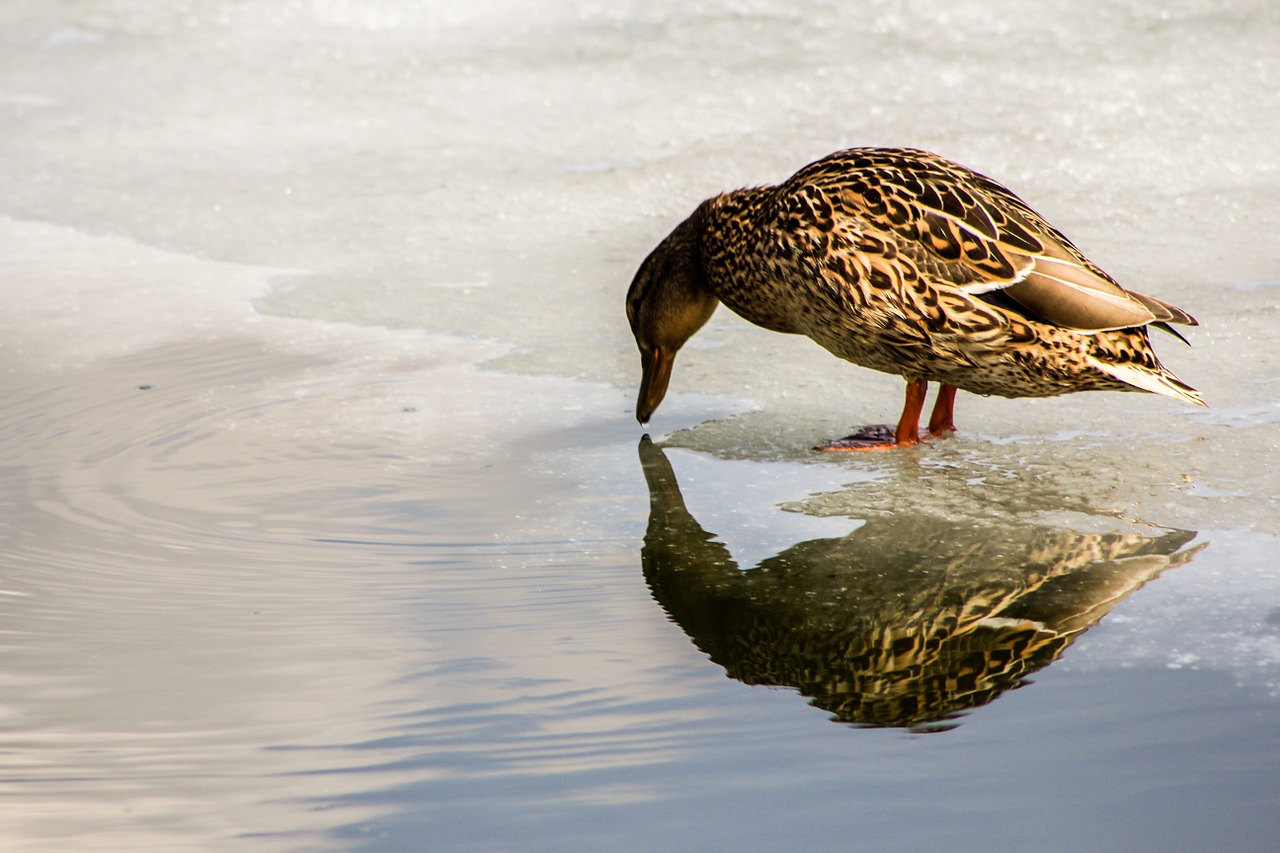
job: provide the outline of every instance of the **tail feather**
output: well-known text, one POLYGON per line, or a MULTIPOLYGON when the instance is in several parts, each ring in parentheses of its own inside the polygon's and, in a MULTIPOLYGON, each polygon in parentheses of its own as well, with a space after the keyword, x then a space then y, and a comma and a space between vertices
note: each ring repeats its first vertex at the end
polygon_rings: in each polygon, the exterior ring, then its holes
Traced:
POLYGON ((1153 315, 1155 321, 1181 324, 1191 326, 1199 326, 1198 321, 1184 310, 1151 296, 1130 291, 1128 295, 1145 306, 1153 315))
POLYGON ((1157 328, 1175 337, 1190 347, 1190 342, 1168 322, 1162 321, 1158 321, 1150 324, 1152 328, 1157 328))
POLYGON ((1200 392, 1188 385, 1163 367, 1158 365, 1154 369, 1135 364, 1115 364, 1093 359, 1092 362, 1094 367, 1120 381, 1146 391, 1162 395, 1207 408, 1208 404, 1203 399, 1200 392))

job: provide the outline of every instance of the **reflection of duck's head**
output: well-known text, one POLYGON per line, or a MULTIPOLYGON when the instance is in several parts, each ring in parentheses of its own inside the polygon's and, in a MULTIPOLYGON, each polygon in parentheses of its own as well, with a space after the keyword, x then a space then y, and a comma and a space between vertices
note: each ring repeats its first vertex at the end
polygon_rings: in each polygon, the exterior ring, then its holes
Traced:
POLYGON ((644 572, 654 597, 705 653, 744 683, 792 686, 840 720, 868 725, 922 727, 989 702, 1059 656, 1066 647, 1128 595, 1166 569, 1186 562, 1199 548, 1178 552, 1195 534, 1179 530, 1152 537, 1126 533, 1092 534, 1042 526, 966 523, 909 513, 873 518, 844 538, 803 541, 743 572, 725 547, 704 530, 686 509, 673 471, 663 452, 645 438, 639 450, 652 502, 642 557, 644 572))

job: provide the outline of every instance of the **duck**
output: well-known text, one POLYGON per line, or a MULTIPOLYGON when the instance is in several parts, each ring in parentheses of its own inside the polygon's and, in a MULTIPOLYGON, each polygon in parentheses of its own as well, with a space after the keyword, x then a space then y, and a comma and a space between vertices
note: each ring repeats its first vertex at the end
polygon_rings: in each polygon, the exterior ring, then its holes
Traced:
POLYGON ((902 448, 918 444, 929 382, 939 386, 926 429, 929 438, 953 433, 956 391, 1013 398, 1042 397, 1097 390, 1150 392, 1198 406, 1207 406, 1200 393, 1161 365, 1147 331, 1154 327, 1187 342, 1173 325, 1198 326, 1191 314, 1157 298, 1125 289, 1013 192, 991 178, 936 154, 912 148, 863 147, 838 151, 811 163, 781 183, 743 188, 706 199, 642 260, 627 292, 626 315, 640 354, 642 375, 634 414, 646 426, 668 391, 676 354, 722 304, 750 323, 779 333, 804 335, 835 356, 859 366, 903 377, 907 386, 898 424, 867 427, 818 449, 838 451, 902 448))

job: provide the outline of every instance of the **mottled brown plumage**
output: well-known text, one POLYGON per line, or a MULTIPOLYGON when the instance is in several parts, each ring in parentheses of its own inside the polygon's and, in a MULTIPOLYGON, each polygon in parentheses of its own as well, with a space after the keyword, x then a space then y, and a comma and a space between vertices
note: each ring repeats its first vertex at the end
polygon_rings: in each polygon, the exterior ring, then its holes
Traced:
POLYGON ((987 177, 938 156, 918 150, 862 148, 838 152, 805 167, 782 184, 737 190, 707 200, 644 260, 628 292, 627 314, 642 357, 643 375, 636 416, 645 424, 664 396, 675 354, 721 302, 750 322, 774 331, 806 335, 835 355, 862 366, 902 376, 908 382, 907 403, 892 440, 868 432, 845 443, 853 449, 914 444, 928 381, 943 385, 928 428, 935 435, 954 429, 952 414, 955 389, 1005 397, 1050 396, 1085 390, 1144 390, 1204 406, 1199 393, 1161 366, 1150 346, 1146 326, 1197 325, 1188 313, 1152 297, 1126 291, 1013 193, 987 177))
POLYGON ((752 566, 737 562, 729 548, 690 513, 666 455, 645 436, 637 448, 652 502, 640 560, 653 597, 709 658, 743 683, 793 687, 842 721, 879 726, 934 727, 1026 683, 1026 677, 1056 660, 1075 640, 1146 583, 1192 559, 1206 545, 1184 548, 1196 535, 1189 531, 1088 533, 1024 522, 1004 515, 997 520, 958 513, 934 515, 905 506, 891 514, 872 514, 848 536, 800 541, 752 566))

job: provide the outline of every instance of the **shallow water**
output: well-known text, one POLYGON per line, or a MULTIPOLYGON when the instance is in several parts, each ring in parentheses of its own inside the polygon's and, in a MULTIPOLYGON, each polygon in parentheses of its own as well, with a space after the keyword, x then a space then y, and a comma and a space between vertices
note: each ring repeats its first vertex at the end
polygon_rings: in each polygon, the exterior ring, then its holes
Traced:
POLYGON ((0 847, 6 850, 512 850, 797 849, 1271 850, 1280 820, 1280 586, 1275 216, 1280 22, 1266 3, 1122 3, 1084 13, 1071 4, 543 4, 275 3, 28 2, 0 9, 0 169, 7 191, 0 203, 0 637, 0 847), (814 443, 897 411, 901 382, 837 363, 804 342, 760 332, 722 313, 690 344, 648 441, 630 418, 638 370, 620 299, 639 259, 705 194, 778 177, 838 146, 873 143, 929 146, 1008 181, 1125 281, 1195 312, 1192 349, 1162 339, 1161 355, 1211 401, 1207 412, 1142 395, 1087 395, 1048 401, 960 399, 960 436, 897 454, 819 456, 814 443))

